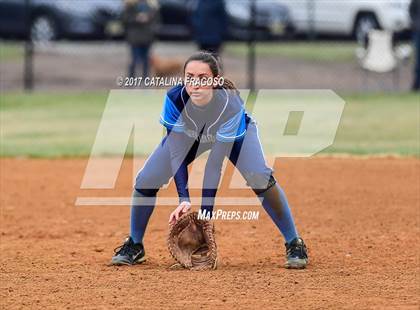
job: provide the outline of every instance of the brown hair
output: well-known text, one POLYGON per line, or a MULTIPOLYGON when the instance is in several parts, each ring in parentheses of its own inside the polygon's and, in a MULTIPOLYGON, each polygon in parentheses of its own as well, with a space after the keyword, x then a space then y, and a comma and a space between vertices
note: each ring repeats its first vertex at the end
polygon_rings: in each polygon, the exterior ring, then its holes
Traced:
MULTIPOLYGON (((222 75, 222 71, 221 67, 220 62, 217 57, 212 54, 212 53, 204 51, 199 51, 190 56, 186 61, 183 68, 184 75, 185 73, 185 69, 189 62, 194 61, 199 61, 207 64, 209 67, 214 77, 220 75, 222 75)), ((224 82, 223 80, 223 85, 220 87, 215 87, 217 88, 221 88, 234 91, 236 94, 240 94, 236 87, 234 83, 230 80, 224 77, 223 76, 224 82)))

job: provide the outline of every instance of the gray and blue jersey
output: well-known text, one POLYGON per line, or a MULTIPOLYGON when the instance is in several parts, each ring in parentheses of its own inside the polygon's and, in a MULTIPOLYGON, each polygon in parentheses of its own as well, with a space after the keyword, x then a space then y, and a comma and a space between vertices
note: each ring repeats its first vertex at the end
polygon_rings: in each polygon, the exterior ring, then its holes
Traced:
POLYGON ((217 141, 224 142, 231 142, 244 137, 250 118, 245 111, 243 102, 239 95, 224 89, 218 89, 214 91, 214 95, 210 102, 203 107, 195 105, 190 99, 185 87, 181 85, 173 88, 168 91, 165 97, 164 106, 160 118, 160 123, 169 130, 177 132, 182 132, 191 138, 198 139, 199 136, 201 143, 213 143, 217 141))

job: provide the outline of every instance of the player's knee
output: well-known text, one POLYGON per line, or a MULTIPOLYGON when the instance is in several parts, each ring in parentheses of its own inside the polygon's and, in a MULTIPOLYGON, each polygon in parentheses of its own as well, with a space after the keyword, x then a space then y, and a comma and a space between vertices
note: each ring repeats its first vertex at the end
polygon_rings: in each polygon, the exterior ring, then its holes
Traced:
POLYGON ((141 194, 147 197, 152 197, 156 195, 162 185, 165 184, 162 180, 160 180, 154 176, 150 176, 139 173, 139 174, 136 179, 136 183, 135 184, 134 189, 141 194))
POLYGON ((246 182, 247 180, 247 185, 251 187, 254 192, 258 195, 264 192, 273 186, 276 182, 275 178, 271 174, 267 175, 268 174, 254 173, 249 173, 245 175, 246 182))
POLYGON ((148 197, 152 197, 156 196, 159 189, 155 189, 139 188, 135 187, 134 190, 135 194, 133 195, 136 195, 136 192, 142 195, 143 196, 148 197))

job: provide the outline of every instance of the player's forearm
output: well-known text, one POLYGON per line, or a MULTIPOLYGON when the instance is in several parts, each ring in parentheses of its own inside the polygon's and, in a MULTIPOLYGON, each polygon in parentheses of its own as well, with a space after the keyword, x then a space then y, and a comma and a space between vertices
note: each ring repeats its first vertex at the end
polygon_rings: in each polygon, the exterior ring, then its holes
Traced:
POLYGON ((187 165, 183 162, 176 173, 175 172, 174 178, 179 198, 179 202, 182 203, 183 201, 187 201, 190 202, 190 197, 188 187, 188 172, 187 165))
POLYGON ((202 194, 202 207, 205 209, 212 209, 214 205, 215 196, 216 196, 221 176, 221 169, 223 161, 219 163, 215 164, 214 162, 210 165, 206 165, 204 176, 202 194))
POLYGON ((212 209, 219 184, 221 176, 221 172, 224 159, 227 155, 232 146, 230 143, 216 142, 217 143, 213 146, 208 159, 206 165, 203 182, 202 199, 202 207, 208 209, 212 209))
POLYGON ((185 201, 190 201, 190 198, 188 188, 188 171, 187 167, 186 158, 188 151, 188 144, 187 137, 182 133, 172 132, 168 131, 167 142, 169 145, 171 156, 171 166, 180 202, 185 201))

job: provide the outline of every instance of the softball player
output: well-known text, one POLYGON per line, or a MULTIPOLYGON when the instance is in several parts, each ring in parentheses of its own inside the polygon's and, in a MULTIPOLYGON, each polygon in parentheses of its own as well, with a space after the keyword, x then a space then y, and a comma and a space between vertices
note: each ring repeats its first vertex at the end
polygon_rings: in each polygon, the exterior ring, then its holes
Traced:
POLYGON ((210 150, 205 168, 202 195, 202 211, 212 215, 214 200, 220 179, 223 160, 226 156, 233 163, 262 202, 263 206, 284 237, 286 249, 286 268, 304 268, 308 262, 306 246, 299 236, 285 195, 273 176, 273 172, 266 164, 258 134, 256 123, 244 110, 244 105, 233 83, 226 79, 216 81, 221 75, 219 61, 208 52, 199 52, 189 57, 184 66, 184 85, 176 86, 167 92, 160 120, 161 124, 166 128, 167 134, 138 173, 134 187, 131 211, 131 229, 129 238, 116 250, 111 263, 117 265, 131 265, 143 262, 145 258, 143 239, 147 224, 153 211, 157 193, 160 187, 168 182, 170 178, 174 177, 180 204, 170 215, 169 222, 176 222, 179 217, 191 209, 188 187, 188 165, 203 152, 210 150), (213 79, 213 83, 202 83, 205 82, 213 79))

